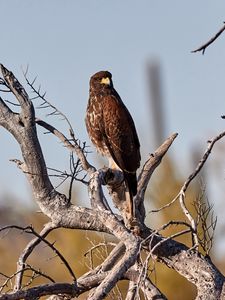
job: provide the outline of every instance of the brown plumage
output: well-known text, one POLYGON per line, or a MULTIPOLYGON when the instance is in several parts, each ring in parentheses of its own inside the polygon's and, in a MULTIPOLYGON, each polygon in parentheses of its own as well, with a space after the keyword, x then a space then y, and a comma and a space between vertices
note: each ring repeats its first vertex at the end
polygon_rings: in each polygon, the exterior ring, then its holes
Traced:
POLYGON ((86 115, 86 125, 88 133, 92 142, 100 153, 104 156, 107 156, 110 162, 110 167, 113 169, 119 169, 123 171, 126 184, 128 188, 130 196, 130 213, 133 217, 133 196, 135 196, 137 192, 137 186, 136 171, 140 165, 140 146, 137 134, 133 120, 130 114, 113 86, 112 77, 111 73, 107 71, 100 71, 92 76, 90 80, 90 92, 86 115))

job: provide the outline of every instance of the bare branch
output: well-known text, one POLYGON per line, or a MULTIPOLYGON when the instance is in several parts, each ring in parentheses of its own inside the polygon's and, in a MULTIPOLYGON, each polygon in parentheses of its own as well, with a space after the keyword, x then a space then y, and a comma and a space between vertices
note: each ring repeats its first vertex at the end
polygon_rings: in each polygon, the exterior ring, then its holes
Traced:
POLYGON ((38 140, 36 131, 35 122, 35 115, 33 106, 26 92, 22 86, 19 82, 15 77, 12 72, 8 71, 3 65, 0 65, 4 78, 13 94, 14 94, 21 106, 21 112, 19 115, 10 111, 6 111, 7 109, 6 105, 3 105, 3 101, 1 101, 1 107, 4 114, 0 118, 1 125, 11 132, 19 143, 21 148, 22 153, 27 169, 28 178, 32 186, 35 198, 40 200, 44 197, 48 197, 51 192, 53 191, 53 187, 48 177, 45 163, 41 148, 38 140), (9 116, 9 119, 5 118, 7 117, 6 112, 9 116))
MULTIPOLYGON (((50 223, 48 223, 37 237, 30 241, 21 254, 17 263, 17 273, 15 281, 14 290, 15 291, 16 291, 20 290, 22 283, 24 269, 26 266, 25 262, 34 249, 42 240, 44 238, 54 229, 57 227, 54 224, 50 223)), ((26 227, 29 228, 31 227, 26 227)))
MULTIPOLYGON (((21 106, 21 113, 17 114, 10 110, 1 98, 0 105, 0 124, 12 133, 20 145, 24 161, 14 160, 27 176, 33 190, 35 198, 42 212, 51 219, 50 227, 44 229, 29 243, 20 256, 16 275, 15 288, 14 292, 0 296, 0 300, 5 299, 29 299, 33 300, 45 295, 66 294, 70 297, 79 295, 84 292, 94 288, 89 296, 89 300, 102 299, 116 284, 120 280, 125 278, 137 284, 137 289, 141 288, 148 299, 166 299, 163 295, 151 282, 147 276, 146 270, 135 269, 135 265, 139 260, 141 250, 145 249, 151 258, 156 258, 167 266, 173 269, 196 285, 199 299, 205 299, 203 295, 209 296, 209 292, 216 296, 212 299, 219 299, 223 292, 224 278, 208 258, 203 256, 195 249, 190 249, 186 246, 174 240, 177 236, 196 231, 196 224, 192 222, 192 216, 187 215, 189 223, 182 221, 172 221, 164 225, 157 231, 152 231, 144 225, 145 214, 143 202, 146 189, 153 172, 159 164, 178 134, 174 134, 166 140, 148 160, 145 164, 139 177, 138 194, 135 200, 141 216, 139 220, 142 226, 142 230, 138 234, 125 227, 121 217, 111 212, 103 193, 102 186, 111 182, 107 179, 108 169, 95 170, 87 161, 85 148, 75 138, 74 132, 70 130, 71 139, 66 138, 63 134, 52 126, 40 120, 35 120, 35 117, 32 104, 25 91, 13 74, 1 66, 5 82, 16 97, 21 106), (41 241, 46 242, 45 236, 52 230, 51 226, 58 227, 99 231, 109 233, 118 239, 119 245, 114 248, 102 264, 72 284, 65 283, 61 285, 53 284, 34 287, 26 290, 21 290, 23 274, 28 265, 26 263, 27 258, 41 241), (69 150, 77 155, 83 167, 89 174, 91 178, 89 185, 89 196, 92 205, 91 209, 74 206, 66 196, 57 192, 53 187, 49 179, 44 159, 36 132, 36 122, 58 137, 69 150), (160 235, 160 231, 171 225, 183 225, 188 228, 165 238, 160 235), (9 121, 5 118, 9 116, 9 121)), ((211 141, 202 159, 196 169, 188 178, 183 185, 179 194, 181 206, 185 204, 185 194, 190 183, 197 175, 205 163, 215 142, 225 135, 224 133, 211 141)), ((113 174, 112 185, 121 184, 121 171, 113 174)), ((38 88, 39 95, 44 98, 42 107, 51 106, 45 99, 38 88)), ((30 280, 34 279, 39 274, 34 272, 30 280)), ((60 114, 56 107, 52 113, 60 114)), ((71 174, 76 166, 72 163, 71 174)), ((136 288, 133 283, 132 287, 136 288)), ((55 251, 55 247, 51 248, 55 251)))
MULTIPOLYGON (((99 285, 108 274, 109 276, 109 272, 97 273, 99 274, 93 273, 94 274, 89 273, 89 276, 85 276, 78 279, 76 284, 62 283, 54 283, 36 286, 37 287, 32 287, 26 290, 21 290, 16 292, 0 295, 0 300, 12 300, 27 299, 31 300, 36 299, 42 296, 51 295, 58 295, 63 294, 74 297, 77 297, 84 292, 89 290, 99 285)), ((146 293, 148 299, 154 299, 155 296, 160 300, 164 300, 166 299, 154 285, 146 278, 142 283, 141 287, 146 293)), ((136 282, 137 282, 139 273, 136 270, 132 269, 125 274, 123 278, 136 282)))
MULTIPOLYGON (((102 299, 115 285, 118 280, 122 278, 123 274, 135 263, 136 259, 139 254, 140 250, 140 239, 129 232, 114 215, 110 212, 106 211, 103 203, 101 185, 104 184, 104 178, 105 172, 102 170, 94 173, 91 179, 89 186, 89 191, 90 199, 95 199, 95 207, 102 211, 101 215, 99 216, 103 224, 111 230, 115 237, 116 237, 120 240, 122 240, 126 248, 126 251, 124 255, 116 265, 112 269, 109 275, 107 275, 100 285, 96 288, 92 294, 87 298, 90 300, 95 300, 102 299)), ((93 200, 90 201, 93 202, 93 200)))
POLYGON ((51 277, 40 270, 40 269, 38 270, 33 267, 29 264, 26 264, 27 271, 28 270, 32 270, 36 276, 37 274, 39 278, 39 276, 41 276, 47 279, 51 282, 55 283, 55 280, 51 277))
POLYGON ((111 270, 112 268, 116 263, 121 256, 124 255, 125 251, 125 247, 123 241, 120 241, 117 246, 115 246, 101 266, 101 270, 104 272, 111 270))
POLYGON ((153 154, 151 154, 149 158, 144 165, 138 177, 138 192, 136 197, 138 202, 139 199, 144 199, 144 195, 151 176, 160 163, 162 159, 167 152, 170 147, 177 136, 179 134, 175 133, 170 136, 153 154))
POLYGON ((196 210, 197 214, 197 220, 196 222, 198 239, 199 243, 204 251, 208 256, 213 245, 213 240, 216 226, 217 222, 217 218, 214 215, 212 210, 212 206, 209 202, 207 198, 203 200, 203 195, 202 193, 194 202, 194 206, 196 210))
POLYGON ((137 298, 132 298, 132 296, 135 297, 137 294, 139 287, 142 290, 146 299, 154 299, 165 300, 167 299, 163 293, 157 288, 147 276, 142 276, 141 274, 142 270, 140 265, 135 264, 134 266, 129 269, 125 275, 125 278, 129 279, 133 284, 129 286, 129 291, 127 295, 129 297, 130 295, 130 299, 134 299, 136 300, 137 298), (130 292, 130 288, 131 286, 132 290, 130 292))
POLYGON ((146 190, 149 182, 154 171, 159 165, 160 164, 162 159, 167 152, 170 147, 177 136, 179 134, 175 133, 174 133, 156 150, 154 154, 151 154, 149 158, 145 163, 138 177, 138 189, 137 194, 134 200, 135 201, 135 205, 141 213, 141 220, 143 223, 145 216, 145 210, 143 206, 144 199, 145 193, 146 190))
POLYGON ((130 280, 128 290, 125 300, 133 300, 137 299, 138 291, 137 284, 135 282, 131 281, 130 280))
POLYGON ((15 118, 14 115, 13 111, 8 107, 2 99, 0 96, 0 125, 7 129, 8 131, 14 135, 15 118))
POLYGON ((34 111, 32 103, 29 99, 28 95, 23 87, 15 77, 14 74, 1 64, 0 63, 0 68, 5 81, 6 82, 8 87, 12 92, 15 96, 19 102, 21 106, 22 110, 26 115, 26 118, 28 122, 33 122, 34 120, 34 111))
POLYGON ((194 171, 187 179, 184 183, 181 190, 184 194, 185 193, 188 187, 192 180, 196 177, 203 167, 206 162, 208 158, 211 153, 213 147, 215 143, 221 139, 225 136, 225 132, 222 132, 214 138, 208 141, 208 145, 207 148, 204 153, 202 158, 199 162, 195 170, 194 171))
POLYGON ((187 189, 192 181, 198 174, 201 170, 206 162, 208 158, 215 143, 219 140, 225 136, 225 132, 222 132, 222 133, 218 135, 210 141, 208 142, 208 146, 202 158, 199 162, 196 168, 193 173, 192 172, 184 183, 179 193, 179 198, 181 207, 185 215, 188 219, 192 227, 195 246, 198 246, 197 227, 196 223, 194 219, 187 208, 185 202, 185 194, 187 189))
MULTIPOLYGON (((31 226, 30 228, 30 233, 34 235, 47 245, 48 245, 48 247, 52 249, 60 259, 65 266, 68 271, 72 277, 74 281, 76 281, 76 277, 72 269, 67 261, 61 253, 54 245, 45 239, 42 235, 37 233, 31 226)), ((48 227, 50 228, 48 229, 49 231, 51 227, 51 231, 57 227, 55 227, 50 223, 48 227)), ((46 235, 46 231, 47 229, 45 227, 45 237, 46 235)))
POLYGON ((67 123, 69 127, 70 132, 74 134, 72 126, 70 122, 66 116, 65 114, 64 114, 53 105, 45 98, 46 93, 45 91, 42 95, 40 91, 41 89, 40 85, 38 89, 38 91, 34 86, 34 84, 37 78, 36 76, 32 82, 29 81, 27 76, 28 70, 28 69, 24 72, 23 72, 25 80, 26 80, 27 84, 31 87, 32 91, 36 94, 38 98, 40 98, 43 102, 41 106, 43 107, 41 108, 52 108, 53 110, 54 111, 48 114, 49 115, 61 115, 62 117, 67 123))
POLYGON ((27 289, 28 290, 20 290, 9 294, 1 295, 0 296, 0 300, 8 300, 31 299, 29 300, 39 299, 39 297, 49 295, 58 294, 66 294, 70 295, 75 296, 79 295, 79 289, 74 286, 76 285, 65 283, 53 283, 51 284, 39 285, 39 286, 27 289))
POLYGON ((196 49, 190 52, 194 53, 202 51, 203 56, 204 55, 206 48, 212 44, 223 32, 225 29, 225 23, 222 28, 208 41, 201 46, 196 49))
MULTIPOLYGON (((225 291, 221 291, 224 285, 225 279, 224 277, 212 263, 210 259, 206 258, 197 251, 193 249, 192 250, 180 243, 172 239, 172 237, 168 238, 164 238, 160 236, 155 236, 149 244, 149 251, 152 251, 154 245, 158 245, 154 250, 153 255, 156 255, 158 261, 162 262, 162 263, 178 272, 182 276, 183 276, 197 287, 198 295, 197 299, 208 300, 209 290, 210 288, 210 295, 213 295, 212 300, 223 299, 225 291), (166 239, 165 243, 162 241, 166 239), (201 271, 199 274, 199 269, 201 271)), ((147 228, 146 233, 146 237, 151 235, 151 233, 147 228)))
MULTIPOLYGON (((158 212, 164 209, 169 207, 176 202, 176 201, 184 192, 184 195, 188 187, 192 181, 199 173, 203 167, 206 162, 208 158, 211 153, 213 147, 215 143, 225 136, 225 132, 222 132, 214 138, 212 140, 208 141, 208 145, 207 148, 204 153, 202 158, 199 162, 196 168, 188 177, 181 188, 180 192, 173 198, 170 202, 163 206, 158 209, 152 210, 151 213, 156 212, 158 212)), ((181 202, 183 202, 183 199, 181 199, 181 202)), ((191 219, 192 217, 189 219, 192 221, 191 219)), ((190 213, 186 214, 189 215, 189 214, 190 213)))
POLYGON ((42 120, 38 119, 36 119, 36 123, 49 131, 53 134, 60 139, 60 140, 64 145, 67 148, 72 152, 73 152, 77 155, 81 162, 83 169, 91 173, 96 170, 95 169, 92 165, 90 165, 85 156, 84 151, 79 145, 77 142, 73 145, 65 136, 65 135, 58 130, 56 128, 42 120))

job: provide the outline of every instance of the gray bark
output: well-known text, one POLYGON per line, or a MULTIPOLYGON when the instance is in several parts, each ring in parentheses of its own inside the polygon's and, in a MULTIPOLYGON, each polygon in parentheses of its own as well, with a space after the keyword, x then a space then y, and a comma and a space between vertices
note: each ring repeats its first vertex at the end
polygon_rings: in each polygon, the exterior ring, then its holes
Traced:
MULTIPOLYGON (((108 233, 116 237, 119 243, 99 267, 77 279, 76 283, 54 283, 46 285, 41 285, 23 290, 21 288, 24 264, 34 248, 41 240, 37 237, 30 242, 20 257, 17 267, 18 274, 16 276, 14 291, 9 293, 0 295, 0 300, 27 299, 37 299, 42 295, 65 294, 69 297, 74 297, 91 290, 88 299, 95 300, 104 298, 120 279, 126 279, 130 281, 130 289, 127 295, 127 299, 135 299, 135 289, 140 287, 148 299, 167 299, 147 277, 142 278, 140 266, 138 268, 139 255, 142 249, 149 252, 152 256, 169 268, 173 269, 196 286, 197 292, 197 299, 225 299, 224 284, 224 277, 208 257, 204 257, 195 249, 190 249, 186 246, 172 239, 166 239, 145 226, 144 222, 145 218, 144 199, 146 189, 151 176, 178 134, 171 135, 149 158, 140 173, 138 180, 138 191, 135 201, 137 210, 137 231, 126 228, 122 217, 114 214, 106 208, 102 185, 108 184, 113 191, 116 204, 121 194, 121 186, 118 188, 115 182, 121 182, 122 174, 114 173, 114 180, 107 180, 107 170, 103 169, 96 171, 87 161, 84 154, 78 146, 72 143, 62 134, 53 127, 42 121, 36 120, 34 107, 25 90, 11 72, 1 65, 1 71, 5 82, 17 100, 21 107, 20 113, 15 113, 9 108, 4 100, 0 98, 0 125, 12 134, 19 144, 24 161, 15 160, 16 164, 25 174, 32 188, 34 198, 43 213, 49 217, 50 221, 39 235, 45 238, 49 232, 55 228, 65 227, 63 228, 90 230, 108 233), (83 168, 87 170, 91 178, 89 186, 89 197, 92 204, 92 208, 79 207, 72 204, 68 198, 55 190, 48 176, 44 158, 37 134, 36 123, 47 128, 61 140, 70 151, 74 151, 82 162, 83 168)), ((123 204, 121 210, 123 216, 123 204)))

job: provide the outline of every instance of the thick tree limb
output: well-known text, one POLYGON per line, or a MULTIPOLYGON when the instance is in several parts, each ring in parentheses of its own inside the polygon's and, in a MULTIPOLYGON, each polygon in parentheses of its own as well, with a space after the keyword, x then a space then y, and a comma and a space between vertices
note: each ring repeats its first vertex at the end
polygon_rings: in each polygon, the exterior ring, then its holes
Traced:
MULTIPOLYGON (((15 77, 12 72, 8 71, 1 63, 0 68, 4 78, 9 88, 17 99, 21 106, 21 112, 19 115, 15 113, 10 112, 10 122, 6 119, 0 117, 0 124, 12 133, 20 145, 25 164, 27 165, 27 175, 31 184, 35 198, 40 200, 43 198, 47 198, 54 190, 52 185, 47 174, 46 166, 40 145, 37 136, 35 124, 35 114, 34 110, 33 105, 23 87, 15 77), (8 124, 4 126, 7 120, 8 124)), ((5 113, 9 114, 9 110, 6 112, 6 105, 3 105, 1 100, 0 107, 0 116, 8 117, 5 113)))
MULTIPOLYGON (((0 98, 0 124, 14 136, 20 145, 24 162, 15 161, 26 175, 31 185, 35 199, 44 214, 50 218, 52 224, 56 227, 101 231, 112 234, 120 241, 120 245, 102 265, 102 269, 96 269, 96 273, 87 275, 81 280, 77 279, 76 284, 53 284, 41 286, 24 291, 20 289, 21 281, 18 275, 15 292, 0 296, 0 300, 7 299, 34 299, 43 295, 62 294, 77 295, 92 288, 96 287, 89 296, 91 300, 102 299, 120 279, 125 278, 133 270, 132 266, 136 263, 142 246, 157 259, 183 276, 188 280, 195 284, 198 290, 198 299, 206 300, 211 295, 211 299, 223 299, 224 295, 224 277, 217 269, 209 259, 170 238, 164 238, 157 233, 154 233, 144 225, 144 213, 142 212, 143 229, 140 233, 141 237, 137 236, 131 231, 126 228, 120 218, 107 209, 104 203, 104 196, 102 190, 102 185, 106 184, 105 180, 106 170, 100 170, 92 174, 89 195, 92 200, 93 205, 92 209, 78 207, 70 203, 66 196, 57 192, 53 187, 49 179, 44 159, 38 139, 36 130, 35 117, 33 106, 27 94, 14 75, 1 65, 1 69, 5 81, 21 105, 21 113, 14 113, 0 98), (150 235, 152 239, 140 243, 150 235)), ((149 181, 153 172, 156 168, 178 134, 174 134, 149 158, 139 176, 138 193, 136 199, 137 207, 143 206, 144 195, 149 181)), ((163 295, 154 287, 147 277, 145 283, 146 288, 140 285, 150 300, 154 294, 160 299, 165 299, 163 295)), ((27 249, 21 256, 21 264, 23 264, 32 249, 40 239, 27 244, 27 249)), ((67 143, 66 139, 54 128, 50 128, 54 134, 67 143)), ((211 148, 207 153, 210 154, 211 148)), ((44 236, 45 232, 40 234, 44 236)), ((188 186, 188 182, 184 189, 188 186)))
POLYGON ((34 123, 34 116, 35 114, 32 102, 29 99, 28 95, 23 87, 12 73, 1 64, 0 63, 0 68, 5 81, 7 85, 13 94, 14 94, 18 101, 22 109, 21 112, 21 119, 23 120, 24 124, 31 125, 31 127, 34 123))
POLYGON ((145 163, 138 177, 138 188, 137 201, 141 201, 138 199, 144 199, 144 195, 148 184, 151 177, 154 171, 161 162, 162 159, 170 147, 177 136, 179 134, 175 133, 168 138, 166 140, 155 152, 154 154, 151 154, 149 158, 145 163))
MULTIPOLYGON (((212 262, 209 257, 205 257, 195 250, 191 250, 183 244, 169 238, 165 238, 158 235, 155 235, 148 245, 150 251, 154 248, 153 254, 157 260, 163 263, 168 267, 173 269, 183 276, 189 281, 195 285, 197 289, 198 295, 196 299, 200 300, 213 300, 224 299, 225 295, 224 291, 225 287, 225 278, 219 271, 212 262)), ((145 233, 146 235, 151 236, 151 233, 148 228, 145 233)))
POLYGON ((160 164, 162 159, 174 141, 178 134, 174 133, 168 138, 166 140, 153 154, 151 154, 149 158, 145 163, 138 177, 138 190, 135 199, 136 206, 140 212, 141 216, 141 221, 144 222, 145 216, 145 211, 143 206, 145 193, 149 182, 154 171, 159 165, 160 164))
POLYGON ((138 291, 137 284, 132 281, 130 281, 129 284, 128 290, 125 300, 135 300, 135 297, 137 300, 138 291))
POLYGON ((99 215, 100 219, 105 226, 110 229, 114 236, 124 243, 126 251, 122 258, 118 262, 112 269, 110 273, 94 291, 88 298, 90 300, 99 300, 104 298, 115 285, 118 280, 122 278, 123 274, 134 264, 140 252, 140 245, 141 241, 140 238, 136 237, 126 229, 126 227, 118 220, 114 214, 105 210, 105 206, 103 204, 103 195, 101 185, 104 184, 105 173, 104 170, 97 171, 93 174, 89 188, 90 199, 95 199, 95 207, 103 212, 99 215))
POLYGON ((146 297, 146 299, 154 299, 165 300, 167 299, 163 293, 155 286, 147 276, 143 276, 142 271, 140 266, 137 263, 125 274, 126 278, 130 280, 129 291, 127 295, 128 299, 137 299, 137 292, 140 287, 146 297))
MULTIPOLYGON (((74 297, 78 297, 81 294, 99 285, 104 278, 110 273, 105 271, 104 273, 92 274, 90 276, 82 277, 78 279, 76 284, 62 283, 54 283, 36 286, 37 287, 32 287, 26 290, 21 290, 14 292, 0 295, 0 300, 16 300, 25 299, 29 300, 36 299, 42 296, 52 295, 63 294, 74 297)), ((150 284, 150 281, 144 280, 141 287, 143 290, 147 290, 147 294, 148 299, 154 299, 165 300, 166 298, 160 293, 158 289, 154 288, 154 286, 150 284)), ((131 280, 137 284, 138 276, 138 271, 132 270, 126 273, 123 279, 127 279, 131 280)))
POLYGON ((112 268, 121 256, 124 255, 125 251, 125 247, 123 241, 120 241, 117 246, 112 250, 106 259, 102 264, 101 266, 101 270, 104 272, 111 270, 112 268))
POLYGON ((36 286, 38 287, 33 287, 26 290, 21 290, 11 293, 0 295, 0 300, 14 300, 25 299, 29 300, 36 299, 42 296, 59 294, 63 294, 70 295, 74 297, 76 297, 86 291, 87 291, 100 284, 100 283, 105 276, 105 272, 101 274, 93 275, 83 279, 78 280, 75 284, 63 283, 54 283, 42 285, 36 286))

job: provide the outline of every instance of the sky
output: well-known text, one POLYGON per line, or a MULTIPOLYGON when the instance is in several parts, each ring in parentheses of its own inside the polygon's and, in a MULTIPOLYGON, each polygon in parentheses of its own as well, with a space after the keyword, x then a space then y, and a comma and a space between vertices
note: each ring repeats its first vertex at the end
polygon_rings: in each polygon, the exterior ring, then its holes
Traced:
MULTIPOLYGON (((149 104, 149 88, 147 80, 147 63, 158 62, 161 68, 161 75, 163 87, 163 101, 167 136, 177 131, 179 135, 170 152, 178 167, 178 171, 187 176, 193 169, 191 162, 193 149, 203 152, 207 145, 207 140, 223 131, 225 127, 225 121, 219 117, 225 113, 225 34, 206 50, 205 55, 190 53, 211 37, 223 26, 225 6, 225 1, 198 0, 182 1, 125 0, 121 1, 85 0, 50 0, 46 1, 14 0, 0 0, 1 22, 0 45, 0 61, 17 76, 21 83, 25 83, 22 72, 29 64, 28 76, 31 80, 37 75, 37 86, 41 84, 43 91, 47 91, 48 100, 66 115, 72 124, 77 137, 83 141, 88 140, 84 122, 85 113, 88 97, 90 76, 100 70, 109 70, 113 75, 114 85, 133 117, 140 139, 142 151, 142 164, 155 149, 153 138, 155 129, 151 121, 151 108, 149 104)), ((0 167, 0 195, 14 195, 20 203, 31 203, 31 196, 28 184, 14 164, 9 159, 22 157, 15 141, 4 129, 0 128, 0 167)), ((43 134, 43 130, 39 129, 39 135, 48 166, 63 170, 68 167, 68 154, 59 142, 52 136, 43 134)), ((219 170, 212 178, 212 191, 216 188, 217 178, 220 177, 220 185, 224 184, 225 161, 220 152, 215 150, 220 154, 219 170)), ((65 123, 54 117, 47 117, 47 121, 66 133, 68 129, 65 123)), ((215 208, 220 217, 222 205, 215 202, 215 208)), ((44 119, 47 112, 37 110, 36 114, 44 119)))

